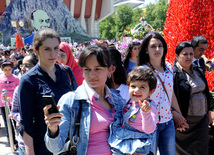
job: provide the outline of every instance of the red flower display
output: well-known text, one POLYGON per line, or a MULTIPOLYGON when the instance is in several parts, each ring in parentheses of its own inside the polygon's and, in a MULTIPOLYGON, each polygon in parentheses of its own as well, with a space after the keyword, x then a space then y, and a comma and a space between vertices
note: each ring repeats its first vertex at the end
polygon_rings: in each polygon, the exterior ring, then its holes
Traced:
POLYGON ((22 49, 24 46, 22 39, 22 35, 20 34, 16 34, 16 47, 18 50, 19 52, 21 47, 22 49))
MULTIPOLYGON (((169 62, 172 63, 174 62, 175 54, 175 49, 178 44, 183 41, 188 41, 192 40, 192 37, 198 35, 202 35, 207 38, 208 43, 208 47, 205 53, 205 54, 208 59, 212 59, 214 56, 213 52, 214 50, 214 0, 170 0, 169 7, 167 13, 166 12, 167 16, 165 23, 164 29, 163 31, 165 40, 166 40, 168 48, 167 56, 166 57, 169 62)), ((210 72, 212 73, 206 73, 206 78, 207 78, 210 91, 214 91, 214 71, 210 72)))

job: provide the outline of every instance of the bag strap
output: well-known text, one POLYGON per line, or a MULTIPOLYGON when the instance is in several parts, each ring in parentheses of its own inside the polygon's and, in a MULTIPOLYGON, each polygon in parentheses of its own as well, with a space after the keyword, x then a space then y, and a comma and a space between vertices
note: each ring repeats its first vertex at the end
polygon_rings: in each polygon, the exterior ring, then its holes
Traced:
POLYGON ((72 81, 69 73, 64 64, 61 64, 65 70, 66 73, 68 77, 70 83, 73 88, 74 91, 74 88, 73 81, 72 81))
POLYGON ((160 77, 151 65, 152 64, 147 63, 146 65, 152 70, 159 79, 167 96, 170 103, 170 99, 168 93, 162 80, 160 77))
POLYGON ((66 68, 64 64, 62 64, 63 68, 64 68, 67 75, 69 79, 70 83, 72 83, 71 80, 70 76, 67 69, 66 68))
POLYGON ((77 119, 75 125, 74 133, 73 134, 71 148, 76 148, 77 150, 77 144, 79 141, 79 137, 81 136, 79 136, 80 122, 82 110, 82 100, 79 100, 79 107, 77 119), (77 135, 77 139, 75 142, 75 135, 77 135))

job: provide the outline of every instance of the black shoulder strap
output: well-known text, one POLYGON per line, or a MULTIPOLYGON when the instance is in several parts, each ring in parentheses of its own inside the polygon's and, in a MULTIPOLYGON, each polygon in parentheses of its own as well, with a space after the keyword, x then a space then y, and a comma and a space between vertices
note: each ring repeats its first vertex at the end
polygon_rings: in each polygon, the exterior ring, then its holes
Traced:
POLYGON ((74 134, 73 132, 72 142, 69 144, 71 144, 71 148, 77 148, 77 144, 79 141, 79 137, 81 136, 79 136, 80 122, 82 110, 82 100, 79 100, 79 107, 77 119, 75 125, 74 134), (77 139, 75 141, 75 135, 77 135, 77 139))
POLYGON ((79 134, 80 122, 82 110, 82 100, 79 100, 79 108, 77 120, 75 124, 75 128, 73 136, 75 136, 75 135, 77 131, 77 135, 79 138, 79 134))

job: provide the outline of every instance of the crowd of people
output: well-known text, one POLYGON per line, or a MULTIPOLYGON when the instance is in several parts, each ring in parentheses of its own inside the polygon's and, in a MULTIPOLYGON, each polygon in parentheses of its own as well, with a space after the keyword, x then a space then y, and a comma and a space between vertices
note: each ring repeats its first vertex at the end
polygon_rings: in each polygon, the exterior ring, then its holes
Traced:
MULTIPOLYGON (((159 151, 160 155, 198 155, 202 154, 208 155, 209 135, 209 127, 213 122, 211 115, 209 90, 204 72, 213 70, 212 62, 204 56, 207 46, 206 38, 200 35, 193 37, 192 41, 184 41, 177 45, 175 52, 176 57, 173 65, 165 61, 167 50, 167 45, 162 35, 156 32, 149 32, 141 42, 130 42, 123 59, 115 44, 110 45, 104 40, 99 40, 94 44, 86 43, 78 59, 74 58, 71 47, 65 42, 60 42, 59 34, 51 28, 44 28, 35 33, 32 48, 23 48, 19 51, 15 48, 1 50, 1 62, 0 89, 7 89, 7 102, 11 110, 10 119, 16 124, 13 130, 17 130, 18 135, 13 134, 14 143, 21 155, 37 155, 60 154, 71 148, 77 155, 130 154, 136 155, 155 154, 159 151), (44 104, 43 96, 50 95, 57 105, 59 112, 53 113, 49 110, 55 106, 44 104)), ((5 115, 4 101, 2 97, 0 101, 1 113, 4 120, 6 133, 8 138, 8 130, 5 115)))

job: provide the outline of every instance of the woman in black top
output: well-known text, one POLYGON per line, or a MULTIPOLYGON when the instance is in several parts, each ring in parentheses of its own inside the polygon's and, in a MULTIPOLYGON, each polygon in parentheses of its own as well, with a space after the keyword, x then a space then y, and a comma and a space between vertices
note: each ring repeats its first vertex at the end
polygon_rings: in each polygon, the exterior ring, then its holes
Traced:
POLYGON ((38 64, 34 67, 28 72, 22 76, 19 87, 18 91, 18 95, 19 99, 18 102, 20 107, 21 119, 21 132, 23 135, 23 139, 25 144, 26 154, 32 154, 45 155, 52 154, 46 149, 44 141, 44 137, 47 127, 44 120, 44 116, 43 109, 45 105, 42 100, 42 95, 51 95, 57 103, 61 96, 69 91, 75 90, 78 86, 72 71, 68 66, 64 67, 56 64, 56 61, 59 53, 59 49, 60 39, 59 34, 55 31, 49 28, 45 28, 40 30, 35 34, 33 42, 34 50, 39 59, 38 64), (69 79, 70 76, 71 82, 69 79))
POLYGON ((204 155, 208 155, 208 132, 209 134, 208 125, 212 122, 210 106, 210 99, 207 81, 203 73, 199 69, 198 67, 192 64, 194 54, 192 46, 190 42, 184 41, 179 44, 176 48, 176 60, 174 64, 173 69, 174 92, 176 96, 180 109, 187 122, 190 128, 183 131, 176 130, 176 155, 199 155, 203 154, 204 155))

